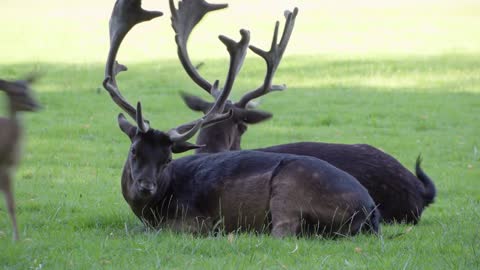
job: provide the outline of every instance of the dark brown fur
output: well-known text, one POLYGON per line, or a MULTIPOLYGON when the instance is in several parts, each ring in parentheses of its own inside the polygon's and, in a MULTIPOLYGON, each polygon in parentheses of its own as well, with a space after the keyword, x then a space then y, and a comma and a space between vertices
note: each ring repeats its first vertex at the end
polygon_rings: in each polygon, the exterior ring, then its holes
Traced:
MULTIPOLYGON (((163 132, 152 130, 146 133, 136 133, 132 138, 132 146, 122 176, 122 189, 124 197, 135 214, 144 222, 153 227, 168 226, 175 230, 203 233, 218 229, 230 232, 239 230, 272 231, 272 235, 279 237, 298 234, 302 232, 323 234, 327 236, 338 235, 349 235, 358 233, 364 225, 374 232, 378 231, 379 216, 374 203, 366 189, 361 186, 355 178, 323 161, 314 158, 283 154, 265 153, 254 151, 238 151, 214 154, 199 154, 171 161, 170 156, 171 143, 163 132), (302 226, 310 230, 302 230, 302 226)), ((122 131, 134 128, 123 127, 122 131)))
MULTIPOLYGON (((339 144, 308 142, 299 142, 256 149, 260 151, 280 153, 285 153, 315 157, 323 160, 352 175, 367 189, 379 208, 382 217, 385 222, 402 222, 417 223, 424 209, 433 202, 436 194, 435 187, 431 179, 422 171, 419 158, 416 164, 416 176, 390 155, 372 146, 364 144, 339 144)), ((246 132, 248 124, 255 124, 270 118, 271 114, 261 111, 242 108, 235 104, 229 103, 224 110, 233 110, 233 117, 216 125, 200 130, 197 140, 197 144, 207 146, 197 150, 197 153, 213 153, 240 149, 242 135, 246 132)), ((183 94, 184 101, 191 109, 204 112, 211 107, 211 103, 194 96, 183 94)))
POLYGON ((420 218, 424 208, 434 201, 435 193, 435 188, 432 181, 422 171, 420 165, 420 158, 417 162, 416 167, 417 177, 413 174, 394 158, 380 150, 369 145, 363 144, 356 144, 352 145, 344 144, 335 144, 307 142, 287 144, 258 149, 260 151, 280 153, 287 153, 303 155, 315 157, 326 161, 340 169, 345 171, 353 176, 367 189, 374 200, 377 204, 383 219, 387 222, 406 222, 417 223, 420 218))

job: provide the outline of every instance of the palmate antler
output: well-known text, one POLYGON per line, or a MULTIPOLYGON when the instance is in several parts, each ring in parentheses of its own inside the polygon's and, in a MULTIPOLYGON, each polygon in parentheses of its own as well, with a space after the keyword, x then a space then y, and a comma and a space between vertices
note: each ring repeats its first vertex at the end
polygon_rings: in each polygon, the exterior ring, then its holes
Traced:
MULTIPOLYGON (((219 95, 219 91, 211 91, 211 84, 199 74, 197 70, 192 64, 188 54, 187 45, 188 39, 193 29, 202 19, 208 12, 226 8, 228 4, 210 4, 203 0, 184 0, 179 2, 178 9, 175 8, 173 0, 169 0, 172 17, 172 27, 176 33, 175 40, 177 44, 177 48, 178 56, 186 72, 195 83, 215 98, 219 95)), ((299 9, 295 8, 293 12, 285 11, 286 23, 280 42, 277 45, 279 25, 278 20, 275 26, 274 35, 270 51, 266 52, 254 46, 249 46, 252 51, 265 59, 267 66, 267 72, 263 84, 256 89, 245 94, 235 105, 241 108, 246 108, 247 104, 252 100, 273 91, 280 91, 286 89, 286 85, 272 85, 273 77, 277 69, 285 51, 294 27, 296 17, 299 9)), ((228 78, 225 87, 228 88, 228 78)), ((241 52, 246 54, 246 51, 241 52)))
MULTIPOLYGON (((219 10, 229 6, 226 4, 210 4, 203 0, 187 0, 179 1, 177 10, 175 7, 174 0, 169 0, 172 17, 172 26, 176 34, 175 39, 177 46, 177 50, 178 56, 186 72, 195 83, 214 97, 217 98, 220 92, 219 89, 213 91, 210 83, 199 74, 197 70, 192 64, 189 57, 187 47, 188 39, 193 29, 202 19, 208 12, 219 10)), ((224 36, 219 36, 220 40, 226 45, 231 57, 230 68, 225 85, 223 89, 231 90, 234 81, 242 65, 246 55, 250 37, 249 32, 245 30, 241 30, 242 39, 239 44, 235 45, 231 40, 224 36)))
POLYGON ((178 2, 178 9, 175 9, 174 0, 169 0, 170 9, 172 15, 171 19, 173 28, 176 34, 175 39, 177 46, 177 54, 185 70, 192 80, 203 89, 214 96, 218 93, 211 93, 212 86, 208 81, 201 77, 196 68, 192 64, 189 57, 187 49, 187 43, 192 30, 202 19, 209 12, 226 8, 229 4, 210 4, 203 0, 184 0, 178 2))
MULTIPOLYGON (((137 119, 137 111, 132 105, 131 106, 121 94, 116 82, 116 76, 119 72, 127 70, 126 67, 117 63, 116 59, 121 43, 129 31, 137 24, 154 19, 163 15, 163 13, 159 11, 147 11, 141 8, 141 0, 116 0, 109 23, 110 43, 110 47, 105 70, 105 78, 103 84, 104 88, 108 91, 113 100, 117 105, 134 119, 137 119)), ((137 120, 138 126, 140 130, 148 130, 149 126, 148 121, 143 121, 139 124, 137 120)))
MULTIPOLYGON (((104 88, 108 91, 112 99, 119 107, 136 120, 139 132, 147 132, 150 128, 149 123, 143 116, 141 103, 139 101, 136 109, 126 101, 126 100, 121 94, 116 81, 116 75, 120 72, 128 69, 116 61, 116 57, 122 41, 127 34, 136 24, 153 19, 162 15, 160 11, 148 11, 141 9, 141 0, 117 0, 112 13, 110 21, 110 49, 105 70, 105 78, 103 84, 104 88)), ((249 32, 245 30, 240 31, 242 37, 240 41, 236 42, 224 36, 219 37, 221 41, 225 44, 230 55, 230 65, 226 84, 222 92, 218 88, 218 82, 206 85, 209 93, 218 93, 215 104, 207 114, 201 118, 186 124, 179 126, 168 131, 167 134, 172 142, 177 142, 189 140, 201 127, 209 126, 231 117, 231 112, 223 114, 224 106, 233 85, 235 78, 243 63, 248 45, 249 41, 249 32)), ((190 27, 188 23, 179 25, 177 29, 182 29, 187 32, 190 27)), ((221 4, 204 7, 208 10, 222 8, 221 4)), ((183 14, 179 13, 181 18, 188 17, 188 14, 183 14)), ((195 21, 195 14, 188 19, 195 21)), ((188 66, 189 61, 187 56, 185 62, 188 66)), ((205 1, 195 1, 200 3, 205 1)))

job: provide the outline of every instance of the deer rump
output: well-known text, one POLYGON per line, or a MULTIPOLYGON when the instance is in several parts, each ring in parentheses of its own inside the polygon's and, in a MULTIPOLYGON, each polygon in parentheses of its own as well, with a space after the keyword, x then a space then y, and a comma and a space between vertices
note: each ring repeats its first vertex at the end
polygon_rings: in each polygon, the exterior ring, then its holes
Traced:
MULTIPOLYGON (((150 202, 136 202, 129 199, 128 195, 124 193, 125 198, 136 215, 145 223, 151 226, 171 225, 174 230, 186 230, 192 232, 206 232, 216 228, 226 232, 250 230, 261 232, 271 229, 273 235, 279 237, 301 233, 331 235, 354 235, 364 228, 378 233, 379 214, 373 201, 366 190, 355 178, 323 161, 314 158, 283 154, 265 153, 254 151, 234 151, 225 153, 209 154, 199 154, 175 160, 168 164, 157 184, 162 187, 150 202)), ((127 162, 122 183, 128 181, 129 170, 127 162)))
POLYGON ((432 181, 423 171, 420 166, 420 157, 417 161, 416 168, 417 177, 393 157, 369 145, 363 144, 339 144, 308 142, 301 142, 274 146, 258 149, 257 151, 277 153, 287 153, 314 157, 325 161, 355 177, 368 191, 377 205, 384 222, 406 222, 416 224, 419 220, 424 209, 426 207, 433 202, 436 192, 435 187, 432 181))

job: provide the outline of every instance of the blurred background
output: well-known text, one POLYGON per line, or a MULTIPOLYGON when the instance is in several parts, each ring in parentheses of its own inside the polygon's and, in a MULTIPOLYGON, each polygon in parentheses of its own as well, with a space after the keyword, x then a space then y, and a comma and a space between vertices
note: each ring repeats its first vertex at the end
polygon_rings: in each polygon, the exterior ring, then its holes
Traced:
MULTIPOLYGON (((323 0, 277 0, 273 1, 243 0, 230 0, 228 9, 216 12, 203 21, 193 33, 189 48, 193 59, 212 58, 227 58, 226 52, 216 36, 224 34, 238 39, 238 29, 245 28, 251 31, 252 39, 251 43, 262 47, 269 46, 275 20, 283 21, 283 10, 298 7, 300 11, 296 27, 286 55, 366 56, 405 55, 472 54, 480 53, 480 0, 413 0, 391 1, 372 0, 366 1, 344 0, 329 1, 323 0)), ((1 35, 0 64, 28 62, 104 63, 108 47, 108 20, 114 1, 80 0, 63 1, 59 0, 0 0, 0 23, 1 35)), ((162 18, 138 26, 128 35, 119 55, 119 60, 141 62, 161 59, 176 58, 173 34, 170 24, 170 14, 167 0, 143 0, 143 6, 147 9, 156 9, 165 13, 162 18)), ((210 1, 218 4, 222 1, 210 1)))

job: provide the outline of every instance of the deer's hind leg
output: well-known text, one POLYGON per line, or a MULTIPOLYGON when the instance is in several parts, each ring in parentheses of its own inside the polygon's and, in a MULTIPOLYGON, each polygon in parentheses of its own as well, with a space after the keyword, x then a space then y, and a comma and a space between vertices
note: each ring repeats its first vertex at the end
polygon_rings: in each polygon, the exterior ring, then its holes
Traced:
POLYGON ((300 213, 291 207, 293 206, 287 202, 290 202, 281 197, 283 196, 278 196, 272 198, 270 202, 270 207, 272 222, 271 220, 272 228, 272 236, 280 238, 285 237, 292 236, 296 236, 300 232, 301 224, 300 213))
POLYGON ((301 208, 297 197, 295 193, 294 181, 291 181, 290 177, 280 174, 272 180, 273 184, 269 207, 271 218, 271 223, 272 229, 271 234, 275 237, 280 237, 295 236, 299 234, 301 229, 301 208))
POLYGON ((9 174, 8 170, 3 170, 6 168, 0 168, 0 190, 4 191, 6 202, 7 210, 9 214, 12 221, 13 229, 13 236, 14 240, 19 240, 18 226, 17 223, 15 209, 15 204, 11 179, 11 175, 9 174))

